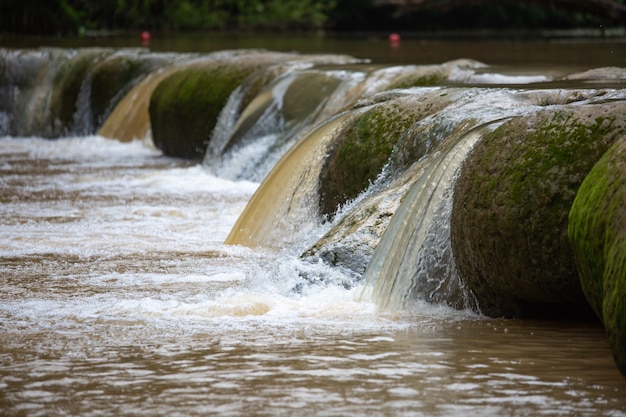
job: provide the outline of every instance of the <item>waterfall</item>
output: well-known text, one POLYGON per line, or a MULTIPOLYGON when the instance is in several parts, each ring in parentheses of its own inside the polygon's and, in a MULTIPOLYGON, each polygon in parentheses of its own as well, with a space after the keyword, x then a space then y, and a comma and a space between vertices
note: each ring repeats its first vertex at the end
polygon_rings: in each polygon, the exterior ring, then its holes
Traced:
POLYGON ((350 113, 346 113, 330 120, 305 136, 295 145, 288 152, 271 171, 252 198, 234 226, 226 240, 226 244, 238 244, 254 248, 281 249, 300 240, 314 229, 320 222, 319 208, 317 203, 318 179, 324 157, 326 153, 326 148, 343 124, 349 119, 350 113))
POLYGON ((411 300, 419 299, 461 307, 476 307, 459 277, 451 247, 451 217, 455 180, 466 157, 482 137, 510 119, 536 113, 548 107, 555 111, 585 104, 624 100, 623 88, 586 89, 560 88, 577 77, 560 80, 559 88, 504 88, 504 84, 549 83, 548 76, 505 76, 488 72, 484 64, 462 59, 438 65, 377 66, 347 56, 303 55, 263 51, 226 51, 209 54, 156 54, 143 50, 114 50, 95 48, 75 50, 45 49, 18 52, 0 49, 0 135, 52 137, 92 133, 119 140, 150 139, 159 119, 163 130, 173 125, 171 141, 179 144, 191 139, 177 130, 186 125, 176 120, 180 96, 163 105, 174 112, 161 117, 149 114, 153 94, 164 80, 186 75, 190 68, 206 76, 213 87, 194 91, 213 91, 225 84, 220 71, 231 77, 228 85, 210 105, 215 111, 203 113, 209 103, 190 96, 200 109, 187 112, 189 125, 195 120, 216 122, 200 127, 195 149, 203 159, 202 167, 218 178, 261 183, 229 234, 225 243, 272 251, 290 248, 300 252, 302 258, 344 269, 366 283, 362 297, 374 300, 381 309, 396 311, 409 307, 411 300))
POLYGON ((399 311, 405 308, 408 301, 418 298, 439 302, 447 301, 465 307, 468 301, 468 296, 459 280, 451 250, 450 239, 450 217, 453 195, 452 188, 459 167, 473 146, 485 132, 496 127, 502 121, 494 121, 472 129, 447 146, 430 155, 424 163, 424 167, 394 215, 381 240, 375 250, 371 261, 364 274, 366 285, 363 296, 373 298, 381 309, 399 311))
POLYGON ((259 181, 263 180, 275 164, 294 144, 307 131, 335 114, 349 103, 349 93, 363 78, 363 72, 302 69, 297 65, 286 70, 260 91, 245 108, 241 109, 244 95, 248 93, 248 83, 244 83, 233 92, 219 117, 203 162, 216 175, 226 178, 259 181))
POLYGON ((148 111, 148 107, 151 94, 161 81, 173 73, 177 69, 174 67, 170 67, 163 70, 151 73, 138 84, 131 89, 117 105, 100 128, 98 134, 105 137, 117 139, 123 141, 130 141, 134 139, 142 139, 150 136, 150 123, 148 111))

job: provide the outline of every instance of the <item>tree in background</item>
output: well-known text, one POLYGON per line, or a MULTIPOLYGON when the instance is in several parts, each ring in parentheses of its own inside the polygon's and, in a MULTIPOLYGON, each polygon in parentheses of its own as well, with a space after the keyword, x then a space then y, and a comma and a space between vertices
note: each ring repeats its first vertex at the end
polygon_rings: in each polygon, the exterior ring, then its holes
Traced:
POLYGON ((372 0, 375 7, 386 9, 395 19, 396 25, 404 27, 417 27, 421 29, 480 29, 489 28, 493 29, 532 28, 571 28, 607 26, 623 26, 626 22, 626 5, 624 0, 372 0))
POLYGON ((624 25, 626 19, 609 15, 606 10, 626 10, 625 0, 233 0, 0 0, 0 33, 64 35, 77 33, 79 28, 94 30, 241 30, 316 30, 320 29, 345 30, 412 30, 416 31, 462 29, 560 28, 589 27, 603 25, 624 25))
POLYGON ((80 21, 80 17, 76 10, 68 2, 68 0, 2 0, 0 3, 0 31, 14 33, 53 34, 59 34, 76 33, 80 21))

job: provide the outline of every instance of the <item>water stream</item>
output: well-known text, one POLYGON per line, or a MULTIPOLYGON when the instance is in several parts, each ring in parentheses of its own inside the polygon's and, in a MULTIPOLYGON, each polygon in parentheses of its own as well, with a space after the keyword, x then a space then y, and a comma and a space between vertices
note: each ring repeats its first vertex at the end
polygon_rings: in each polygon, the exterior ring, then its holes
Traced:
MULTIPOLYGON (((406 295, 421 291, 419 278, 402 283, 404 289, 385 295, 385 289, 398 284, 398 275, 420 276, 424 270, 406 260, 441 250, 438 260, 452 269, 442 272, 453 290, 453 263, 446 257, 445 232, 430 240, 427 233, 420 234, 423 243, 411 247, 385 237, 421 229, 405 225, 431 219, 426 226, 444 228, 449 188, 458 164, 481 134, 506 118, 537 106, 542 89, 502 90, 503 79, 521 84, 550 79, 554 74, 520 70, 497 73, 497 86, 487 92, 479 88, 454 96, 457 104, 436 116, 446 120, 474 111, 474 126, 430 155, 433 164, 409 169, 406 175, 422 176, 402 199, 399 195, 389 199, 398 208, 377 251, 396 254, 399 260, 374 253, 372 265, 361 280, 320 260, 312 262, 299 256, 342 218, 325 223, 309 198, 316 193, 316 173, 328 143, 342 123, 369 109, 367 99, 355 110, 294 127, 299 139, 262 183, 257 177, 226 173, 224 167, 163 156, 151 143, 146 114, 112 113, 103 124, 109 138, 82 132, 50 140, 32 134, 0 137, 0 413, 4 416, 305 416, 467 416, 626 416, 626 381, 616 369, 601 324, 595 321, 510 320, 487 318, 467 309, 432 302, 441 288, 424 283, 431 297, 412 297, 407 304, 406 295), (404 265, 396 274, 384 271, 390 261, 404 265), (470 95, 483 96, 484 102, 463 102, 470 95), (244 229, 254 223, 260 230, 244 229)), ((159 69, 129 90, 124 108, 145 109, 146 95, 165 74, 159 69)), ((345 91, 356 87, 372 69, 356 68, 344 73, 330 72, 333 89, 346 100, 345 91)), ((479 75, 497 70, 456 72, 454 83, 482 84, 479 75)), ((229 155, 230 164, 248 164, 251 155, 240 150, 229 155)), ((295 81, 287 76, 273 85, 274 93, 295 81)), ((319 99, 313 107, 322 114, 324 106, 340 105, 319 99)), ((274 95, 272 100, 257 105, 266 110, 284 96, 274 95)), ((623 93, 610 92, 605 96, 623 100, 623 93)), ((224 129, 236 130, 234 122, 224 121, 224 129)), ((439 90, 429 89, 418 94, 439 94, 439 90)))

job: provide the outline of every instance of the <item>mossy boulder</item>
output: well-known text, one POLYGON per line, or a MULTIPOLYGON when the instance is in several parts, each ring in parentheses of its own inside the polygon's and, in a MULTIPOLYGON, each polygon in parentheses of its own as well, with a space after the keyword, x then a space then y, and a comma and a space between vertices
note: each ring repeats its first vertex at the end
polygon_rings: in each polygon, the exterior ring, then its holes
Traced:
POLYGON ((320 212, 327 217, 332 217, 338 208, 350 200, 355 198, 380 176, 386 166, 390 176, 393 170, 396 174, 420 158, 432 147, 435 140, 420 128, 413 128, 419 121, 445 107, 449 102, 439 94, 419 96, 396 94, 383 96, 389 99, 372 105, 367 109, 339 135, 337 140, 332 144, 324 163, 320 177, 320 212))
POLYGON ((452 246, 459 273, 467 288, 474 296, 482 313, 492 316, 544 316, 579 311, 586 303, 580 284, 567 234, 568 214, 579 186, 587 174, 614 141, 625 133, 626 103, 613 102, 593 105, 552 106, 524 117, 517 117, 505 123, 477 144, 462 166, 456 186, 451 223, 452 246))
POLYGON ((49 125, 46 130, 45 136, 52 137, 58 137, 73 131, 74 123, 74 116, 79 106, 78 100, 81 87, 94 63, 110 53, 110 50, 96 49, 83 49, 60 66, 56 73, 53 82, 53 87, 48 111, 49 111, 48 121, 49 125))
POLYGON ((157 55, 134 50, 126 51, 122 50, 108 57, 95 65, 92 71, 91 88, 89 102, 92 117, 90 123, 95 129, 99 128, 115 106, 134 85, 144 76, 156 68, 170 64, 172 60, 170 56, 161 54, 157 55))
POLYGON ((218 63, 210 63, 205 65, 198 65, 178 71, 161 82, 154 91, 150 100, 149 111, 154 144, 167 155, 198 160, 203 157, 219 114, 231 93, 254 68, 218 63))
POLYGON ((345 56, 299 55, 285 53, 254 51, 237 54, 228 53, 221 57, 214 57, 185 67, 161 81, 154 91, 150 99, 149 110, 153 140, 156 146, 167 155, 197 160, 203 158, 220 113, 233 91, 241 84, 245 84, 245 92, 243 98, 236 111, 240 113, 273 76, 288 70, 290 64, 304 63, 311 65, 325 63, 340 63, 354 61, 354 58, 345 56), (276 70, 266 71, 269 67, 276 70))
POLYGON ((593 310, 604 323, 616 363, 621 373, 626 377, 626 135, 613 145, 593 168, 579 189, 570 212, 568 232, 579 273, 582 289, 593 310))

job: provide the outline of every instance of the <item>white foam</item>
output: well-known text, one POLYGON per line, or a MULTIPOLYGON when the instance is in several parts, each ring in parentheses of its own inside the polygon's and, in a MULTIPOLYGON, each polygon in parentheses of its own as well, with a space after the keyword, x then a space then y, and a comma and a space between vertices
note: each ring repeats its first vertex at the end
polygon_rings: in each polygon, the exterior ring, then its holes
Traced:
POLYGON ((494 84, 499 85, 522 84, 528 84, 552 81, 550 77, 543 75, 526 75, 512 74, 490 73, 476 73, 475 70, 455 67, 451 71, 449 77, 449 81, 468 84, 494 84))

